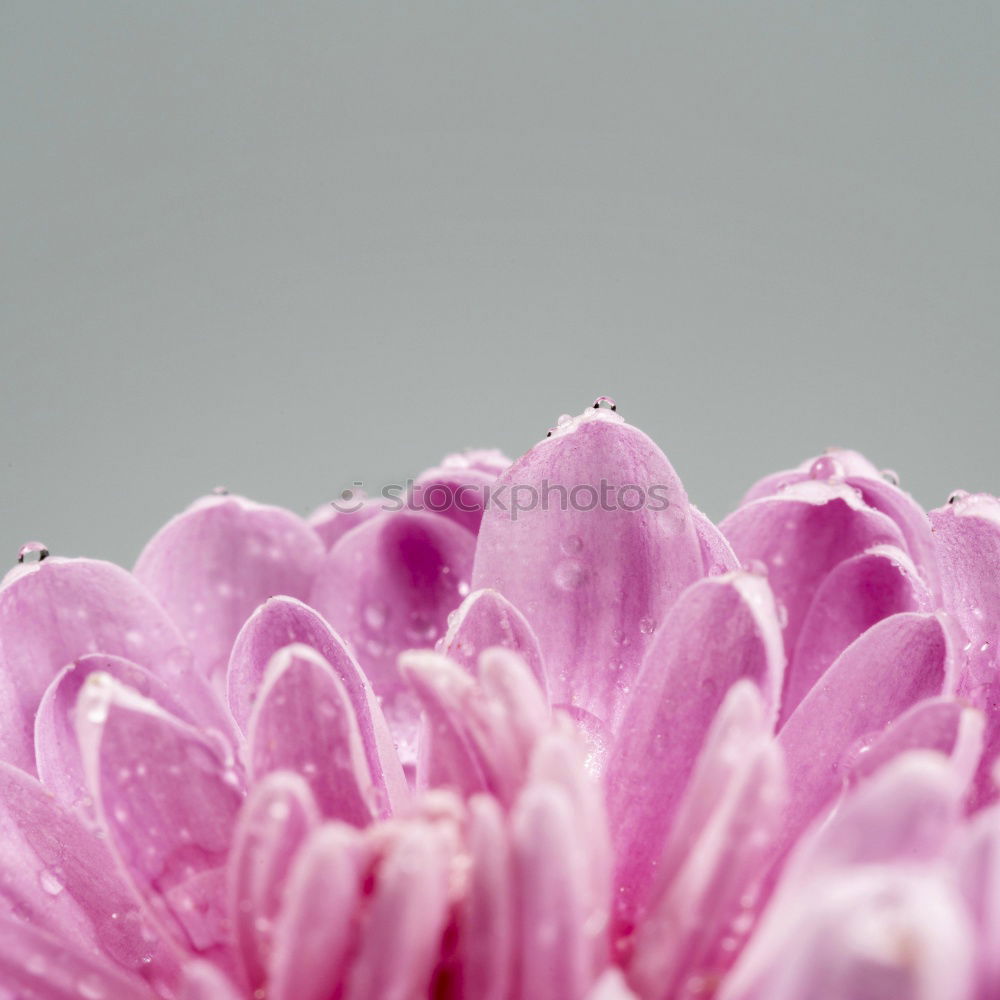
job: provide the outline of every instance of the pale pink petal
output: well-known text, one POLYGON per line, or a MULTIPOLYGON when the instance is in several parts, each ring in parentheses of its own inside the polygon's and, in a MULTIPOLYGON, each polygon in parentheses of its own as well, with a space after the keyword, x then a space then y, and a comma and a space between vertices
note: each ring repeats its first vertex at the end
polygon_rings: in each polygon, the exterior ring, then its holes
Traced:
POLYGON ((277 594, 306 598, 323 554, 323 544, 313 530, 298 516, 281 508, 257 504, 238 496, 204 497, 165 525, 147 544, 136 563, 134 573, 160 601, 191 646, 198 667, 206 677, 221 673, 227 665, 232 644, 245 620, 266 599, 277 594))
POLYGON ((728 541, 717 526, 702 512, 692 504, 689 508, 701 551, 704 575, 709 576, 721 575, 739 569, 740 564, 728 541))
POLYGON ((98 652, 122 656, 140 663, 167 683, 183 688, 188 678, 180 655, 184 640, 153 597, 128 572, 113 564, 94 560, 49 558, 42 562, 20 565, 0 587, 0 736, 0 757, 30 771, 34 768, 33 718, 45 689, 62 668, 85 654, 98 652))
POLYGON ((311 647, 325 659, 339 679, 358 718, 367 720, 360 730, 369 770, 386 787, 388 811, 392 811, 408 797, 405 778, 386 723, 370 683, 340 638, 318 612, 299 601, 288 597, 275 597, 265 602, 247 620, 236 639, 230 658, 227 679, 229 705, 238 724, 245 730, 268 665, 275 653, 287 645, 298 643, 311 647))
POLYGON ((904 543, 898 528, 890 518, 865 506, 854 490, 842 484, 808 480, 789 487, 776 496, 759 499, 740 508, 724 520, 720 527, 745 565, 764 564, 784 622, 785 648, 790 654, 794 649, 806 615, 817 591, 829 572, 845 559, 878 545, 894 545, 901 548, 904 543))
POLYGON ((105 1000, 156 1000, 155 994, 142 980, 119 969, 69 942, 62 936, 8 917, 0 917, 0 987, 5 997, 45 1000, 105 1000))
POLYGON ((310 601, 349 644, 384 705, 384 710, 398 744, 404 765, 413 761, 418 709, 398 673, 396 658, 401 651, 416 647, 431 647, 445 632, 448 614, 458 606, 467 591, 475 540, 468 532, 446 519, 435 515, 404 511, 381 515, 345 536, 327 555, 319 571, 310 601))
POLYGON ((469 823, 467 837, 469 857, 468 887, 462 899, 458 914, 458 941, 459 997, 463 1000, 508 1000, 513 959, 513 905, 511 860, 504 814, 495 799, 488 796, 474 796, 469 803, 469 823))
POLYGON ((343 1000, 409 1000, 413 997, 427 995, 449 913, 449 882, 453 851, 450 840, 437 825, 414 822, 401 831, 380 865, 357 955, 349 976, 343 1000))
POLYGON ((273 924, 278 914, 287 876, 296 852, 320 822, 320 813, 308 785, 301 776, 289 772, 275 772, 262 779, 251 792, 240 811, 227 864, 229 914, 237 951, 241 955, 247 978, 252 988, 259 988, 266 982, 268 961, 271 950, 273 924))
POLYGON ((573 805, 567 792, 557 785, 537 782, 524 790, 511 817, 515 865, 517 952, 520 957, 517 987, 512 995, 518 1000, 564 1000, 583 996, 593 983, 592 942, 586 928, 588 876, 573 805))
POLYGON ((449 626, 440 649, 442 653, 471 672, 477 673, 479 655, 491 647, 504 647, 518 654, 531 670, 542 690, 547 693, 548 687, 538 638, 525 617, 502 595, 496 591, 485 589, 471 593, 449 619, 449 626))
MULTIPOLYGON (((270 1000, 331 1000, 341 982, 362 886, 357 837, 352 828, 329 822, 314 832, 296 858, 286 886, 282 908, 274 932, 274 946, 267 995, 270 1000)), ((405 943, 387 937, 382 943, 388 957, 405 943)), ((412 995, 400 992, 401 1000, 412 995)), ((372 992, 370 996, 391 996, 372 992)))
POLYGON ((387 502, 383 497, 370 498, 359 491, 351 491, 351 496, 337 501, 337 508, 330 503, 319 506, 306 520, 322 541, 327 551, 345 534, 378 515, 383 509, 387 502))
POLYGON ((306 779, 324 815, 363 827, 375 816, 385 815, 389 805, 385 788, 371 772, 366 757, 362 732, 371 728, 370 716, 358 717, 339 678, 323 657, 311 648, 297 643, 278 652, 272 659, 248 725, 249 764, 254 781, 273 771, 286 770, 297 772, 306 779))
POLYGON ((976 972, 977 986, 976 997, 993 998, 1000 992, 1000 873, 1000 808, 993 807, 981 811, 972 818, 963 831, 954 852, 959 888, 972 916, 976 930, 976 972))
POLYGON ((712 721, 731 686, 744 677, 759 686, 770 720, 776 719, 784 659, 780 628, 766 580, 750 573, 741 572, 698 582, 684 593, 671 610, 644 661, 618 737, 610 753, 605 779, 611 827, 615 831, 621 906, 628 912, 641 889, 647 889, 678 803, 712 721))
POLYGON ((219 748, 202 737, 200 733, 105 674, 91 674, 79 695, 76 720, 87 779, 105 837, 122 871, 145 904, 147 914, 179 947, 208 953, 226 941, 223 870, 241 797, 230 761, 225 760, 219 748))
POLYGON ((568 703, 582 708, 614 727, 653 631, 680 592, 703 573, 701 548, 683 486, 664 455, 647 436, 607 409, 595 409, 563 424, 519 460, 498 481, 507 492, 495 495, 481 525, 472 586, 498 590, 526 616, 540 639, 553 703, 568 703))
MULTIPOLYGON (((689 786, 688 813, 702 815, 708 801, 712 809, 695 836, 691 836, 687 816, 682 816, 674 836, 664 849, 662 871, 652 873, 654 885, 647 912, 636 929, 634 954, 629 966, 629 979, 642 1000, 661 1000, 684 995, 684 987, 699 981, 708 989, 725 975, 752 927, 754 897, 787 794, 782 756, 766 727, 748 731, 728 725, 728 704, 689 786)), ((741 698, 739 687, 732 689, 741 698)))
POLYGON ((51 797, 33 777, 10 765, 0 761, 0 912, 14 914, 89 949, 100 948, 108 957, 126 968, 143 971, 158 949, 155 938, 149 937, 131 893, 118 877, 106 845, 79 818, 51 797))
POLYGON ((873 742, 893 720, 921 699, 950 694, 954 685, 954 639, 944 620, 938 616, 907 613, 889 617, 873 626, 844 651, 794 711, 778 735, 786 753, 793 796, 784 831, 785 842, 790 841, 839 790, 857 755, 873 742))
POLYGON ((449 519, 474 534, 478 533, 484 511, 489 501, 489 490, 497 476, 472 468, 442 467, 425 471, 415 482, 407 499, 407 508, 419 511, 432 512, 449 519))
POLYGON ((879 546, 844 560, 827 575, 818 588, 804 619, 787 672, 781 715, 784 722, 805 695, 845 648, 863 632, 882 619, 899 612, 932 610, 930 594, 909 557, 900 549, 890 546, 879 546))
POLYGON ((184 721, 192 722, 191 717, 165 684, 143 668, 121 657, 98 654, 89 654, 66 666, 56 676, 43 696, 35 720, 35 753, 39 778, 48 790, 68 806, 79 806, 89 795, 85 778, 75 722, 75 711, 80 690, 93 672, 102 672, 108 674, 184 721))
POLYGON ((969 1000, 973 973, 972 924, 952 886, 934 871, 916 872, 885 866, 868 866, 838 871, 825 880, 811 884, 765 934, 757 933, 734 972, 721 984, 720 1000, 969 1000))
POLYGON ((603 974, 586 996, 586 1000, 638 1000, 637 996, 629 989, 621 970, 612 968, 603 974))
POLYGON ((184 972, 184 981, 180 1000, 245 1000, 245 995, 233 985, 233 982, 213 965, 206 961, 197 961, 186 964, 184 972))

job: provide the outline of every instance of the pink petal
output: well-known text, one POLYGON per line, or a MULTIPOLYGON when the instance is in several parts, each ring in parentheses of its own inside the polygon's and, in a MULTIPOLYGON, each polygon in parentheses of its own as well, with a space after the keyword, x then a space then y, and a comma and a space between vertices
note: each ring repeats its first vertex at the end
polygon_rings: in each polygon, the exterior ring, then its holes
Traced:
POLYGON ((407 499, 407 507, 412 510, 432 512, 451 520, 474 534, 478 532, 489 497, 489 490, 496 479, 496 475, 469 468, 444 467, 425 471, 415 482, 407 499))
POLYGON ((511 861, 504 815, 496 800, 488 796, 474 796, 469 803, 469 826, 467 836, 469 859, 468 887, 461 902, 458 917, 458 932, 459 997, 463 1000, 508 1000, 513 960, 513 906, 511 861))
POLYGON ((324 658, 339 680, 358 719, 364 721, 360 728, 367 766, 377 783, 384 785, 387 799, 379 816, 389 816, 408 796, 405 778, 382 712, 369 682, 339 636, 330 627, 320 614, 298 600, 286 597, 275 597, 262 604, 246 622, 236 639, 229 662, 227 683, 230 708, 238 724, 246 729, 268 665, 275 653, 292 643, 301 643, 312 648, 324 658))
POLYGON ((478 672, 478 659, 481 653, 492 647, 504 647, 518 654, 531 670, 542 690, 547 693, 547 682, 538 638, 527 620, 509 601, 496 591, 486 589, 471 593, 449 619, 449 627, 439 651, 474 674, 478 672))
POLYGON ((298 775, 288 772, 275 772, 262 779, 250 793, 239 814, 227 866, 229 913, 237 950, 241 956, 249 984, 255 989, 265 984, 272 939, 272 928, 279 911, 288 872, 297 851, 320 822, 319 810, 305 780, 298 775))
POLYGON ((592 944, 586 929, 588 875, 574 810, 568 794, 556 785, 540 783, 529 786, 519 799, 511 819, 515 864, 518 940, 515 947, 520 957, 519 984, 513 995, 516 1000, 563 1000, 584 995, 593 981, 592 944))
POLYGON ((187 963, 184 972, 184 982, 180 1000, 244 1000, 244 995, 233 985, 232 981, 206 960, 187 963))
MULTIPOLYGON (((637 928, 628 978, 644 1000, 660 1000, 683 995, 685 984, 717 982, 726 972, 752 926, 754 897, 787 794, 782 756, 765 725, 747 728, 732 722, 745 708, 726 702, 689 786, 686 809, 663 853, 661 871, 650 873, 655 882, 648 911, 637 928), (703 820, 694 836, 690 824, 693 815, 703 820)), ((735 700, 744 698, 742 680, 732 691, 735 700)))
POLYGON ((106 846, 78 818, 49 795, 35 779, 9 764, 0 763, 0 893, 0 908, 78 943, 89 951, 98 948, 117 963, 134 970, 143 970, 158 947, 149 939, 131 894, 118 878, 106 846))
POLYGON ((963 831, 954 853, 960 890, 970 912, 976 929, 977 997, 995 997, 1000 986, 1000 950, 995 946, 1000 937, 1000 809, 994 807, 979 812, 970 821, 963 831))
POLYGON ((359 948, 344 995, 345 1000, 408 1000, 412 997, 427 995, 433 971, 441 946, 449 909, 449 880, 453 849, 440 827, 415 821, 401 831, 380 866, 359 948))
POLYGON ((781 730, 778 738, 787 755, 793 797, 784 831, 787 842, 837 793, 856 758, 894 719, 919 700, 952 692, 954 679, 954 641, 940 617, 906 612, 887 618, 873 626, 846 649, 801 702, 781 730))
MULTIPOLYGON (((361 888, 357 836, 351 828, 329 822, 314 832, 296 858, 285 891, 284 901, 274 934, 274 948, 267 996, 273 1000, 331 1000, 342 978, 361 888)), ((382 943, 391 953, 405 943, 387 937, 382 943)))
POLYGON ((217 748, 188 725, 172 717, 156 705, 104 674, 92 673, 80 694, 76 717, 86 776, 109 847, 155 924, 184 949, 208 952, 225 941, 223 870, 241 797, 231 768, 217 748))
POLYGON ((382 497, 370 498, 359 492, 352 491, 351 498, 337 500, 338 508, 328 503, 317 508, 308 518, 308 523, 324 543, 327 552, 343 535, 378 515, 384 508, 386 502, 382 497))
POLYGON ((628 988, 624 976, 620 970, 612 968, 603 974, 586 997, 586 1000, 638 1000, 637 996, 628 988))
POLYGON ((56 676, 43 696, 35 720, 35 753, 39 777, 48 790, 68 806, 77 806, 89 797, 74 718, 79 694, 87 679, 94 672, 105 672, 184 721, 192 721, 184 708, 171 693, 166 685, 143 668, 121 657, 91 653, 66 666, 56 676))
POLYGON ((463 451, 446 455, 439 465, 444 469, 470 469, 487 474, 495 479, 509 468, 512 463, 510 458, 498 449, 467 449, 463 451))
POLYGON ((948 1000, 969 1000, 972 977, 972 925, 952 887, 933 871, 915 872, 884 866, 869 866, 839 871, 801 894, 797 906, 789 906, 767 935, 758 934, 718 993, 719 1000, 948 1000))
POLYGON ((737 510, 722 522, 721 528, 744 564, 763 563, 784 620, 785 651, 793 652, 810 605, 825 577, 843 560, 878 545, 903 546, 903 539, 895 523, 886 516, 865 506, 853 490, 843 485, 810 480, 789 487, 777 496, 759 499, 737 510))
POLYGON ((731 686, 744 677, 759 686, 771 720, 776 717, 784 660, 780 628, 766 581, 752 574, 740 572, 697 582, 684 593, 671 610, 644 661, 616 743, 611 751, 605 776, 611 827, 616 833, 617 882, 621 887, 620 905, 627 911, 631 910, 641 889, 647 888, 678 803, 710 725, 731 686))
POLYGON ((846 647, 875 623, 893 614, 909 611, 927 611, 931 609, 931 597, 910 558, 900 549, 890 546, 879 546, 844 560, 825 577, 819 586, 804 619, 786 677, 785 692, 782 704, 782 722, 786 719, 817 681, 846 647))
POLYGON ((483 655, 479 681, 442 655, 425 651, 406 653, 400 659, 400 668, 411 683, 426 712, 427 724, 421 734, 428 744, 422 748, 418 766, 419 787, 449 787, 464 795, 487 791, 509 804, 523 779, 534 743, 548 725, 548 709, 526 665, 514 653, 496 648, 483 655))
POLYGON ((34 768, 33 722, 36 710, 47 685, 65 665, 86 654, 99 652, 126 657, 142 664, 166 682, 183 687, 187 679, 179 654, 184 640, 153 598, 128 572, 113 564, 94 560, 49 558, 45 561, 17 567, 18 572, 9 574, 0 590, 0 692, 0 757, 30 771, 34 768))
POLYGON ((67 943, 63 937, 8 917, 0 917, 0 977, 5 997, 36 997, 40 1000, 81 1000, 85 998, 124 1000, 155 1000, 155 995, 143 981, 67 943))
POLYGON ((613 726, 649 641, 649 634, 681 591, 702 574, 701 548, 683 487, 664 455, 648 437, 607 410, 596 409, 558 428, 553 437, 540 443, 503 474, 497 486, 507 488, 506 499, 496 494, 483 520, 476 552, 473 587, 496 589, 525 614, 541 642, 553 703, 575 704, 613 726), (606 487, 603 508, 600 495, 603 483, 606 487))
POLYGON ((728 541, 719 529, 708 517, 692 504, 689 508, 701 551, 704 575, 709 576, 720 575, 740 569, 740 564, 728 541))
POLYGON ((209 496, 198 501, 165 525, 148 543, 136 563, 134 574, 157 598, 191 644, 199 670, 207 677, 223 671, 227 663, 232 644, 245 620, 259 604, 277 593, 305 599, 323 554, 323 546, 318 536, 301 518, 282 508, 260 505, 236 496, 209 496))
POLYGON ((347 640, 382 702, 405 765, 414 759, 417 710, 398 673, 396 658, 403 649, 432 646, 444 633, 449 612, 456 608, 467 591, 475 540, 468 532, 438 515, 403 512, 382 515, 346 535, 327 556, 318 573, 310 602, 324 615, 336 631, 347 640))
POLYGON ((248 726, 249 765, 255 781, 273 771, 286 770, 299 773, 306 779, 323 814, 362 827, 378 815, 386 814, 389 796, 367 766, 362 730, 370 729, 370 717, 357 717, 342 683, 322 656, 309 647, 299 644, 280 650, 272 659, 248 726))

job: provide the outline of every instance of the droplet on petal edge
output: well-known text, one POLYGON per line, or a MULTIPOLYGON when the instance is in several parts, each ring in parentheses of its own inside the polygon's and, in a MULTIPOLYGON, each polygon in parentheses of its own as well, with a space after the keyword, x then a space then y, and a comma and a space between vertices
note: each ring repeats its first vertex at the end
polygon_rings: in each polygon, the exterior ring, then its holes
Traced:
POLYGON ((614 412, 617 412, 617 405, 614 399, 608 396, 602 396, 604 395, 598 397, 593 404, 593 409, 608 409, 614 412))
POLYGON ((38 541, 29 541, 19 548, 17 560, 18 564, 22 564, 28 562, 40 562, 47 558, 50 554, 48 547, 43 543, 38 541))

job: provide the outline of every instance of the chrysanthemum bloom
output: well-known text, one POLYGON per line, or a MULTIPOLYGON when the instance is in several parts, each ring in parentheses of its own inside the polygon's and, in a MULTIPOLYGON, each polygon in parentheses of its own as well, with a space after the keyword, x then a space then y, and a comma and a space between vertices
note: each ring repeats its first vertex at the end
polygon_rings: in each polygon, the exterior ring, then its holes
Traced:
POLYGON ((152 537, 131 573, 103 561, 50 557, 34 544, 0 586, 0 997, 51 1000, 417 1000, 705 1000, 986 1000, 1000 996, 1000 807, 997 803, 1000 502, 959 493, 931 516, 859 454, 837 450, 760 482, 718 529, 690 503, 667 458, 602 400, 580 418, 565 419, 513 466, 494 453, 455 455, 419 479, 402 511, 371 500, 344 514, 328 507, 306 522, 288 511, 221 494, 203 498, 152 537))

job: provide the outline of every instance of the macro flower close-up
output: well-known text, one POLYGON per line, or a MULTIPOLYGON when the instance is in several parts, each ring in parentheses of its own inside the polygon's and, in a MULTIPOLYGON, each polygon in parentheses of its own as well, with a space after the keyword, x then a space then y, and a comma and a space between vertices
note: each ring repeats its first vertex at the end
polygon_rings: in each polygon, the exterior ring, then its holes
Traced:
POLYGON ((27 544, 0 587, 0 994, 7 1000, 734 1000, 988 1000, 1000 994, 1000 868, 1000 500, 959 490, 929 515, 898 482, 858 453, 837 447, 759 480, 719 525, 696 508, 662 449, 603 396, 578 417, 565 416, 517 461, 490 450, 451 454, 392 501, 346 496, 305 518, 216 489, 153 534, 132 569, 27 544))

